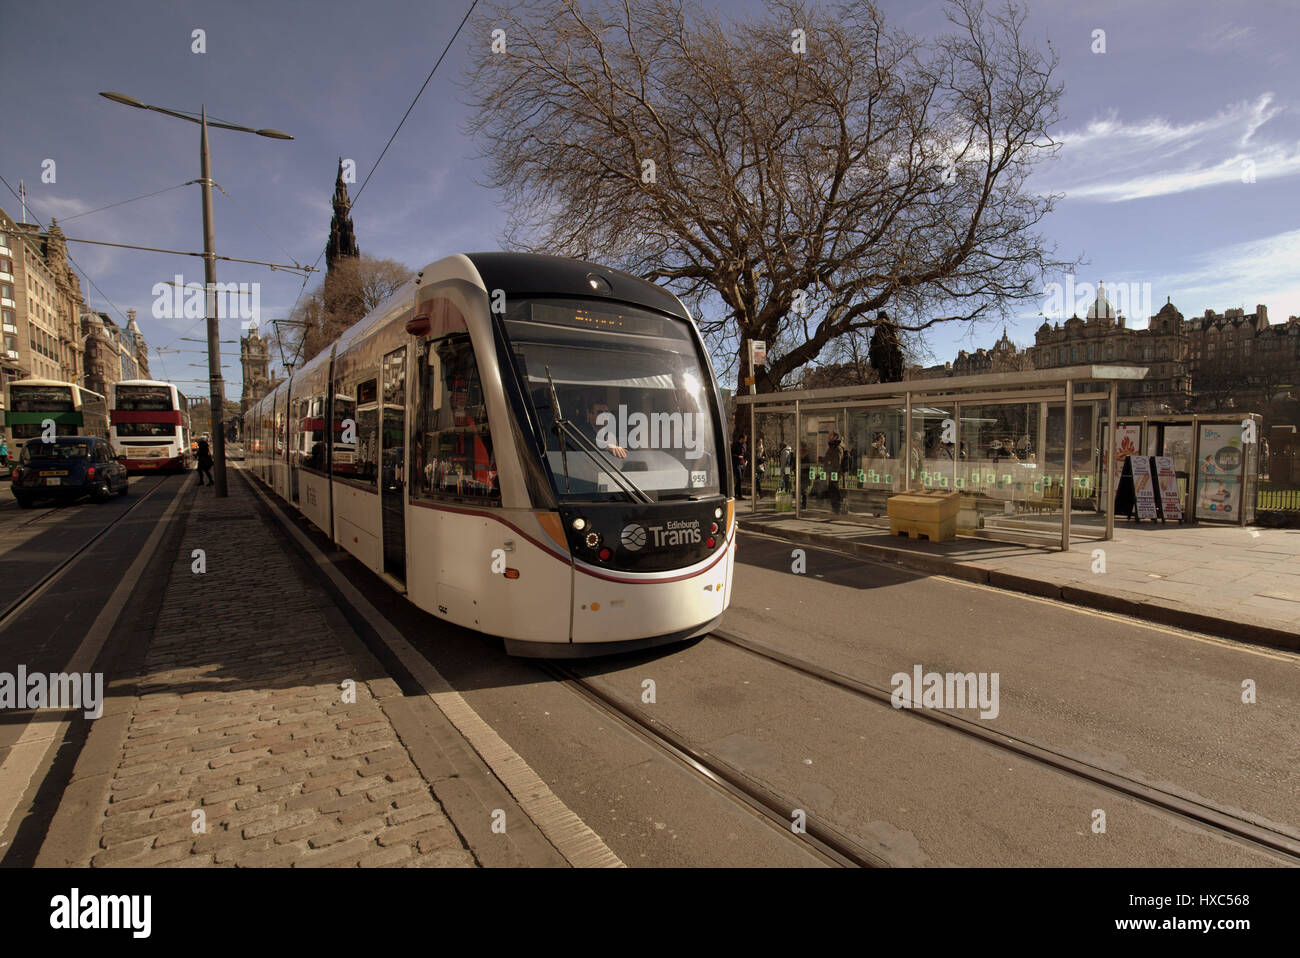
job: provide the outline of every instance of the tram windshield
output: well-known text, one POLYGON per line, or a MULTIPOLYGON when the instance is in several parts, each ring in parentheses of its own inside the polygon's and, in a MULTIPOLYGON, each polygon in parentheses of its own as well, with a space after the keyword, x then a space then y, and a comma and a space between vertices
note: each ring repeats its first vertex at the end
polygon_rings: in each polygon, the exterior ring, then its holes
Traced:
POLYGON ((520 303, 507 315, 506 326, 521 377, 545 435, 548 462, 560 497, 571 500, 614 500, 644 496, 654 502, 719 495, 721 464, 708 373, 686 322, 620 304, 607 304, 576 300, 536 300, 520 303), (557 436, 552 388, 567 429, 557 436))

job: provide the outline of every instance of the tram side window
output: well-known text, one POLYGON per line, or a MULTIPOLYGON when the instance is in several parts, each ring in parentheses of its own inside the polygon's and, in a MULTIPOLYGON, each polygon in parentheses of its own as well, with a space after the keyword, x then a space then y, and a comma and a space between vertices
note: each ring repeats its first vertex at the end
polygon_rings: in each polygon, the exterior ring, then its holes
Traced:
POLYGON ((306 468, 319 472, 324 472, 326 467, 326 454, 324 412, 325 401, 323 396, 316 395, 308 401, 307 419, 303 426, 306 457, 304 464, 306 468))
POLYGON ((377 379, 372 378, 358 383, 344 383, 335 398, 334 429, 335 433, 334 474, 371 485, 376 484, 378 433, 377 379))
POLYGON ((456 335, 420 344, 418 357, 419 405, 413 436, 412 463, 417 471, 416 488, 422 497, 500 505, 500 490, 485 400, 469 336, 456 335))

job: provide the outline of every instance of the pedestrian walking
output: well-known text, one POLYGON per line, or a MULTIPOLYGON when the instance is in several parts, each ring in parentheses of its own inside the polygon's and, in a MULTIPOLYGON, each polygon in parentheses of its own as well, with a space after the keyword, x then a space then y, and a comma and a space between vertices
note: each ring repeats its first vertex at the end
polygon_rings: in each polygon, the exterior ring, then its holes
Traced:
POLYGON ((6 438, 0 437, 0 464, 8 468, 9 452, 6 438))
POLYGON ((197 462, 197 469, 199 478, 198 485, 204 486, 204 477, 206 476, 208 485, 215 485, 211 472, 213 461, 206 438, 198 441, 197 462))

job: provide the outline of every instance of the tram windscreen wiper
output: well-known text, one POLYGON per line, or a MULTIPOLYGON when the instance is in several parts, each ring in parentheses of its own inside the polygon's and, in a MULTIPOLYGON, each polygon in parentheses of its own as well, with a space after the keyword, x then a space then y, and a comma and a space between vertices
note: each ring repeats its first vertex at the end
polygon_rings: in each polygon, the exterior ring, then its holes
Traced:
POLYGON ((562 463, 565 480, 565 493, 570 494, 570 479, 567 464, 567 446, 562 429, 567 423, 560 408, 557 395, 550 372, 549 366, 545 366, 552 405, 554 428, 561 442, 561 453, 562 463))

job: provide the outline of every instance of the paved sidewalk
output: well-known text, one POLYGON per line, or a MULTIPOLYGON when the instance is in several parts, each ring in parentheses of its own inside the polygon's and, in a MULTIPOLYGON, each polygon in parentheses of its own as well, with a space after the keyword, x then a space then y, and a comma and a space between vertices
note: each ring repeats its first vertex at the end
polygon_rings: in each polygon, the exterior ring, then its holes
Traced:
POLYGON ((742 528, 770 533, 795 541, 828 546, 934 573, 950 575, 994 585, 1247 641, 1300 649, 1300 531, 1200 524, 1193 526, 1133 524, 1117 519, 1113 541, 1073 541, 1071 551, 962 537, 953 542, 937 543, 889 536, 888 530, 840 519, 777 517, 774 513, 750 515, 747 502, 739 508, 742 528), (1096 548, 1104 551, 1104 573, 1094 555, 1096 548))
POLYGON ((53 863, 96 866, 213 865, 266 866, 474 866, 476 862, 396 733, 382 700, 399 691, 356 638, 322 589, 302 576, 263 517, 246 483, 231 471, 228 500, 214 499, 210 489, 187 488, 188 516, 140 673, 108 682, 109 703, 87 742, 68 791, 82 807, 56 817, 45 846, 59 846, 53 863), (206 572, 194 572, 198 549, 203 550, 206 572))

